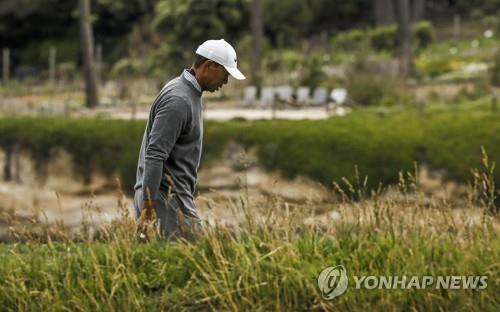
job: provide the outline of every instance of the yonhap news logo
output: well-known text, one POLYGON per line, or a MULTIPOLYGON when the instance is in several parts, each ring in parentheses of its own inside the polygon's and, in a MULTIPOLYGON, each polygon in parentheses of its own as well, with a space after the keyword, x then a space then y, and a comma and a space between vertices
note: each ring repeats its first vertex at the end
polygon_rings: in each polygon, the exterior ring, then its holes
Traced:
MULTIPOLYGON (((487 288, 488 276, 474 276, 470 275, 466 276, 457 275, 449 276, 352 276, 354 283, 354 289, 365 289, 369 290, 378 289, 384 289, 388 290, 395 289, 446 289, 451 290, 466 289, 483 290, 487 288)), ((345 293, 348 287, 348 276, 346 268, 342 265, 338 265, 325 268, 320 272, 318 279, 318 287, 324 300, 331 300, 345 293)))
POLYGON ((322 293, 322 297, 326 300, 331 300, 336 297, 342 294, 346 291, 348 285, 348 281, 346 269, 343 265, 339 265, 334 267, 328 267, 322 270, 318 278, 318 286, 322 293))

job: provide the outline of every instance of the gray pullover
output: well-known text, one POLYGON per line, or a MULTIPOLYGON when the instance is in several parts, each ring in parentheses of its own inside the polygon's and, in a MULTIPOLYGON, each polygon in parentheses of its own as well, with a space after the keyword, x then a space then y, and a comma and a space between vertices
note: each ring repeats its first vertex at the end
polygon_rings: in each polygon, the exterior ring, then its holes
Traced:
POLYGON ((142 187, 143 199, 165 200, 169 193, 176 194, 188 211, 197 217, 197 210, 194 203, 194 196, 197 178, 197 172, 200 162, 202 146, 203 127, 201 93, 191 82, 186 80, 185 73, 172 80, 164 86, 153 103, 150 111, 140 150, 136 179, 135 190, 142 187))

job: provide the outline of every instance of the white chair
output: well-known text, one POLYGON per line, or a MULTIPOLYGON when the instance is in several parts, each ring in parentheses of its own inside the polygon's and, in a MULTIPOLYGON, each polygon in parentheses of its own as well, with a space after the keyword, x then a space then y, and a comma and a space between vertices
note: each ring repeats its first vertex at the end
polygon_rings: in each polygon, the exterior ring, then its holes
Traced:
POLYGON ((302 105, 309 105, 310 103, 310 98, 309 96, 310 92, 310 88, 308 87, 302 86, 297 89, 297 102, 302 105))
POLYGON ((285 85, 280 86, 276 87, 276 93, 278 97, 278 100, 282 101, 287 103, 291 101, 292 99, 293 92, 293 88, 291 86, 285 85))
POLYGON ((321 87, 319 87, 315 89, 313 93, 312 103, 311 104, 315 106, 325 105, 327 102, 328 97, 328 93, 326 89, 321 87))
POLYGON ((340 106, 341 105, 344 103, 347 98, 347 90, 343 88, 336 88, 332 90, 330 94, 330 100, 334 102, 335 104, 340 106))
POLYGON ((252 106, 255 104, 257 97, 257 87, 255 86, 246 86, 244 90, 244 98, 243 105, 246 106, 252 106))
POLYGON ((272 87, 262 87, 261 91, 260 100, 260 104, 261 108, 264 108, 272 106, 274 102, 275 98, 275 89, 272 87))

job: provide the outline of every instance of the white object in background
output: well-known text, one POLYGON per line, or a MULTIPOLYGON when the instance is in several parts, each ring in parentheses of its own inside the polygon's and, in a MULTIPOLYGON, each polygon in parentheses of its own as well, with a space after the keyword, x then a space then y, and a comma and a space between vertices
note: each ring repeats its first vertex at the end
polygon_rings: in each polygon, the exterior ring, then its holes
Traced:
POLYGON ((251 106, 256 102, 257 94, 257 87, 255 86, 246 86, 244 90, 244 105, 247 106, 251 106))
POLYGON ((331 100, 333 100, 336 104, 340 105, 344 103, 347 97, 347 90, 343 88, 336 88, 332 90, 330 96, 331 100))
POLYGON ((261 91, 260 102, 260 106, 264 108, 272 105, 274 101, 275 91, 273 87, 262 87, 261 91))
POLYGON ((319 87, 314 90, 313 95, 312 104, 315 105, 322 105, 326 103, 328 97, 328 93, 326 89, 319 87))
POLYGON ((297 102, 304 105, 308 105, 310 102, 309 94, 310 92, 310 88, 305 86, 304 86, 297 88, 297 102))
POLYGON ((491 29, 489 29, 484 32, 484 36, 485 38, 489 38, 493 37, 494 33, 491 29))
POLYGON ((291 86, 285 85, 281 85, 283 86, 279 86, 275 89, 279 100, 286 101, 286 102, 291 100, 293 92, 293 88, 291 86))

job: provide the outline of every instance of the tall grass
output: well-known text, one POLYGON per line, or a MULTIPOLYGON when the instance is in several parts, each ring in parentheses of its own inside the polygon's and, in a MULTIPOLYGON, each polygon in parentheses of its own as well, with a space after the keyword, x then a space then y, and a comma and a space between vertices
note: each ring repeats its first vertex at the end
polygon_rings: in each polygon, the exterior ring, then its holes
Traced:
MULTIPOLYGON (((0 304, 4 310, 104 311, 180 311, 184 310, 271 311, 319 310, 324 311, 364 310, 497 311, 500 307, 500 245, 498 216, 488 212, 487 207, 489 193, 474 186, 464 209, 454 209, 448 200, 425 199, 419 188, 419 180, 411 175, 401 175, 398 191, 380 190, 357 201, 350 200, 350 194, 340 192, 329 208, 319 208, 311 204, 291 204, 277 196, 270 197, 267 206, 257 205, 243 190, 239 200, 219 204, 221 208, 233 211, 233 218, 206 225, 190 239, 182 239, 171 243, 157 238, 143 244, 136 239, 136 225, 122 200, 118 205, 123 215, 92 234, 88 225, 73 237, 65 232, 63 222, 34 233, 17 233, 17 243, 0 245, 0 304), (354 289, 352 275, 433 275, 488 275, 488 287, 484 290, 404 289, 386 290, 354 289), (348 270, 350 287, 345 294, 330 301, 323 300, 315 282, 322 268, 342 263, 348 270)), ((478 170, 477 183, 489 183, 489 174, 478 170)))

